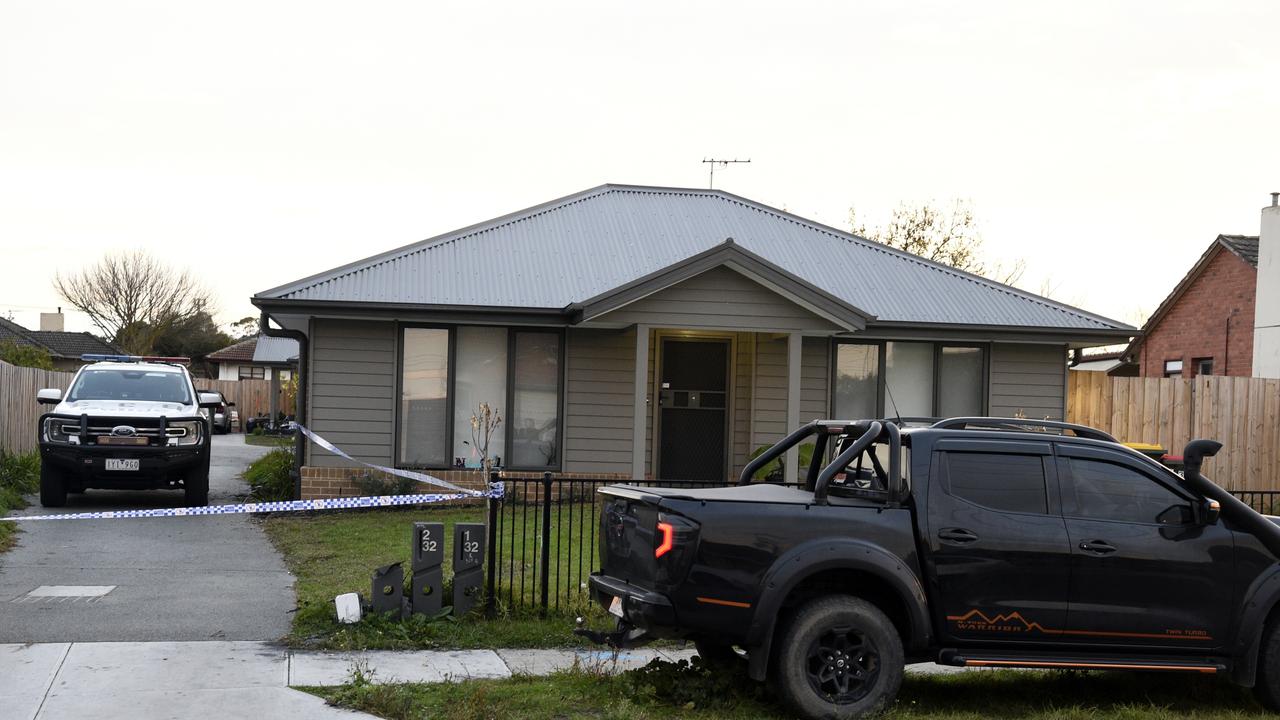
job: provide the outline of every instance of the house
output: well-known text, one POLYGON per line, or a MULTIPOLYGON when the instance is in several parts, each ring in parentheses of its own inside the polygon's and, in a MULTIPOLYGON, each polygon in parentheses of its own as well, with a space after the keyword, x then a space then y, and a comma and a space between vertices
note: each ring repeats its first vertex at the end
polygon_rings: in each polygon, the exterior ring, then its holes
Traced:
POLYGON ((1072 353, 1072 359, 1069 366, 1070 371, 1083 372, 1101 372, 1113 377, 1136 377, 1138 368, 1136 364, 1126 361, 1122 351, 1083 353, 1078 351, 1072 353))
POLYGON ((0 318, 0 343, 11 342, 43 349, 49 353, 56 371, 74 371, 86 363, 80 359, 82 354, 121 354, 121 350, 107 342, 87 332, 64 332, 64 316, 60 309, 55 313, 40 313, 40 330, 30 330, 7 319, 0 318))
MULTIPOLYGON (((259 292, 251 299, 268 319, 301 338, 306 425, 362 462, 428 469, 446 478, 466 477, 449 469, 478 464, 469 419, 480 401, 498 407, 504 418, 489 453, 510 471, 613 478, 720 480, 739 472, 754 448, 773 443, 804 421, 826 417, 1010 415, 1063 418, 1068 349, 1128 342, 1134 327, 932 262, 720 190, 604 185, 259 292)), ((311 444, 305 455, 302 482, 305 497, 338 492, 332 485, 350 474, 345 460, 311 444)))
POLYGON ((1280 378, 1280 193, 1271 193, 1271 204, 1262 210, 1259 244, 1255 263, 1257 271, 1253 351, 1253 373, 1255 377, 1280 378))
POLYGON ((288 381, 292 376, 292 369, 296 366, 298 358, 298 344, 296 340, 285 338, 276 338, 259 335, 242 340, 206 355, 206 361, 217 365, 216 379, 234 381, 249 379, 263 379, 275 381, 288 381))
POLYGON ((1252 321, 1254 314, 1259 244, 1257 236, 1219 235, 1143 326, 1142 332, 1124 352, 1124 358, 1138 365, 1138 375, 1144 377, 1192 377, 1203 375, 1251 376, 1253 364, 1253 340, 1252 321))

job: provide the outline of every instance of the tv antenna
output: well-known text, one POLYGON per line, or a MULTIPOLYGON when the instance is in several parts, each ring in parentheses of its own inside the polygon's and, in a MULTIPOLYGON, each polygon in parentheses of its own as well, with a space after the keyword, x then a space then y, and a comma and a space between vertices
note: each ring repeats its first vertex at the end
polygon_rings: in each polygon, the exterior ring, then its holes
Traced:
POLYGON ((751 159, 742 160, 738 159, 725 159, 703 158, 702 163, 710 165, 709 189, 714 189, 714 171, 717 164, 727 167, 730 164, 747 164, 751 163, 751 159))

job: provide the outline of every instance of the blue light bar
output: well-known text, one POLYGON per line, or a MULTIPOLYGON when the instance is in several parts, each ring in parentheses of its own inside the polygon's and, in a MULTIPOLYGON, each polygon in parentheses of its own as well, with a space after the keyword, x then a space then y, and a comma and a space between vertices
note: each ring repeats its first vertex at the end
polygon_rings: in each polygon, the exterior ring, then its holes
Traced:
POLYGON ((87 362, 137 362, 141 360, 140 356, 117 355, 109 354, 81 354, 80 360, 87 362))

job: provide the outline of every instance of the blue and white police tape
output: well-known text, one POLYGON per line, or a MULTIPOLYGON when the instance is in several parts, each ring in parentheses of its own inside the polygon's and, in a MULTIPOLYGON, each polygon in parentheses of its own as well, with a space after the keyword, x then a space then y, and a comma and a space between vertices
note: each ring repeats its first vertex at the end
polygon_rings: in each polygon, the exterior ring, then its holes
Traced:
POLYGON ((468 491, 464 493, 370 496, 307 500, 299 500, 236 504, 199 507, 162 508, 8 517, 2 517, 0 521, 86 520, 205 516, 278 512, 293 512, 409 506, 479 498, 501 499, 503 495, 503 483, 491 483, 488 491, 468 491))
POLYGON ((318 435, 303 425, 294 423, 294 427, 318 446, 334 454, 356 463, 394 476, 406 478, 452 490, 461 493, 470 493, 480 497, 483 493, 463 488, 427 474, 419 472, 369 463, 355 458, 318 435))

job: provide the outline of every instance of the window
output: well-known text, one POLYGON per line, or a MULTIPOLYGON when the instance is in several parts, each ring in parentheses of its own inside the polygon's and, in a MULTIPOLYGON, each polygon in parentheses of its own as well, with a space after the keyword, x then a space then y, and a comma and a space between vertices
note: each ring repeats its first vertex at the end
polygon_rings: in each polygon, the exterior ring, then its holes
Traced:
POLYGON ((265 368, 260 366, 250 366, 242 365, 238 367, 238 380, 255 379, 265 379, 265 368))
POLYGON ((1183 361, 1179 359, 1180 360, 1166 360, 1164 363, 1164 377, 1174 377, 1181 376, 1183 372, 1183 361))
MULTIPOLYGON (((1064 514, 1095 520, 1111 520, 1155 524, 1171 516, 1164 513, 1173 506, 1188 505, 1187 501, 1145 474, 1119 464, 1073 457, 1067 460, 1072 481, 1069 490, 1064 493, 1064 514)), ((1184 517, 1183 513, 1174 513, 1174 517, 1184 517)))
POLYGON ((463 466, 472 468, 481 467, 483 457, 472 434, 471 419, 482 402, 501 415, 502 422, 490 438, 487 453, 499 466, 522 469, 552 469, 560 465, 559 436, 563 334, 555 331, 512 329, 488 326, 462 326, 454 328, 404 328, 401 364, 401 394, 397 461, 402 465, 435 468, 463 466))
POLYGON ((1199 358, 1193 361, 1194 365, 1193 365, 1196 375, 1213 375, 1213 358, 1199 358))
POLYGON ((916 342, 887 341, 882 343, 842 342, 835 345, 832 410, 835 418, 854 419, 890 416, 913 417, 949 417, 986 414, 986 350, 982 347, 916 342))
POLYGON ((885 401, 886 415, 897 416, 933 416, 934 364, 934 346, 929 343, 887 342, 886 347, 885 380, 886 397, 885 401))
POLYGON ((836 352, 833 412, 836 418, 855 419, 879 417, 879 346, 867 344, 839 344, 836 352))
POLYGON ((487 450, 490 457, 500 461, 505 452, 504 441, 508 416, 505 405, 507 372, 507 329, 498 327, 460 327, 456 329, 457 339, 456 358, 457 368, 454 380, 454 410, 452 459, 454 464, 472 468, 482 467, 482 456, 475 444, 471 423, 480 403, 488 403, 493 410, 501 414, 503 421, 490 437, 487 450))
POLYGON ((537 332, 516 332, 514 343, 512 405, 510 417, 512 438, 510 453, 511 464, 517 467, 539 468, 559 465, 558 421, 561 375, 560 356, 560 337, 557 333, 537 332))
POLYGON ((1042 456, 971 452, 947 452, 948 479, 952 496, 998 511, 1045 514, 1048 510, 1044 468, 1042 456))
POLYGON ((399 462, 408 465, 441 467, 451 464, 446 443, 448 424, 448 385, 450 361, 449 331, 444 329, 406 328, 403 335, 403 353, 401 367, 401 400, 399 426, 399 462))

